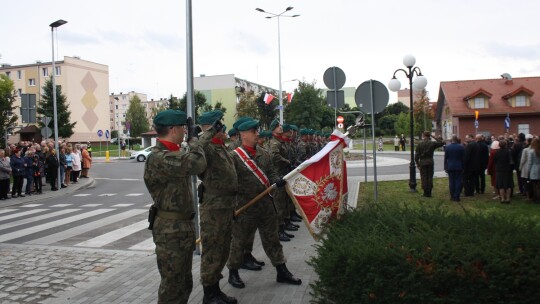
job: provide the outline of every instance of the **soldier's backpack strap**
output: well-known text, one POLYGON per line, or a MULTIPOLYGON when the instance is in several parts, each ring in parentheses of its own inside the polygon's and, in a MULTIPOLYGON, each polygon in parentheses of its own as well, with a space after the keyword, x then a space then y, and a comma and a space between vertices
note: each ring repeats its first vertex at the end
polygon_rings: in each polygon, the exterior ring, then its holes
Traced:
POLYGON ((270 183, 268 178, 264 173, 257 165, 248 155, 247 152, 240 147, 239 147, 234 150, 234 151, 240 158, 244 164, 257 178, 261 183, 267 187, 269 187, 270 183))

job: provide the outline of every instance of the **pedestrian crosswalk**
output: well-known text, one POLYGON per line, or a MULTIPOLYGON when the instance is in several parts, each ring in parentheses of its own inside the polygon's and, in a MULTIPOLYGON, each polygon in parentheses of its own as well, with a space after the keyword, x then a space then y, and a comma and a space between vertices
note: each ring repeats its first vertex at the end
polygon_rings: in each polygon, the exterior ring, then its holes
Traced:
POLYGON ((74 207, 69 204, 60 204, 45 206, 41 204, 37 204, 31 209, 21 206, 0 209, 0 242, 37 245, 50 245, 113 249, 118 250, 134 250, 153 251, 155 247, 153 242, 151 233, 148 229, 147 215, 149 203, 143 208, 126 203, 107 206, 101 204, 88 204, 74 207), (86 208, 90 205, 95 208, 86 208))

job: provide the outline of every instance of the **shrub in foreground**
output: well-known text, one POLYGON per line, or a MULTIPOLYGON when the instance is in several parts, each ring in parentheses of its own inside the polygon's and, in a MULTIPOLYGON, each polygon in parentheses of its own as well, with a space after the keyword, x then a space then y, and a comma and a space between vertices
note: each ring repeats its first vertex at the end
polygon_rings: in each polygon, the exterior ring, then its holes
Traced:
POLYGON ((322 303, 538 303, 540 299, 540 227, 528 219, 514 219, 495 214, 485 215, 464 215, 452 214, 437 208, 415 209, 381 204, 365 210, 357 210, 349 214, 346 219, 332 225, 326 238, 317 247, 317 254, 309 262, 318 274, 319 279, 311 285, 315 302, 322 303))

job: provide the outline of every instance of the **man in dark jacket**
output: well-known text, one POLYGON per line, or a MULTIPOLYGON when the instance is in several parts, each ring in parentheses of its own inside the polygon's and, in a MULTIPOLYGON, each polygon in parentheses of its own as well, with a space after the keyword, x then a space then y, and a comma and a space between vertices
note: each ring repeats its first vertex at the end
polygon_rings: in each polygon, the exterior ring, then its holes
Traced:
POLYGON ((476 134, 476 140, 478 144, 479 148, 479 155, 480 169, 478 173, 478 177, 475 181, 475 189, 477 194, 485 194, 485 178, 486 170, 488 165, 489 157, 489 146, 485 140, 485 136, 481 134, 476 134))
POLYGON ((444 171, 448 174, 449 178, 449 187, 451 199, 453 201, 460 202, 460 195, 462 188, 462 181, 463 163, 465 148, 460 144, 457 136, 453 134, 450 144, 445 147, 444 162, 444 171))
POLYGON ((513 145, 512 154, 514 166, 514 168, 516 172, 518 184, 518 188, 520 193, 523 194, 525 193, 525 184, 522 179, 521 176, 521 171, 519 170, 519 166, 521 159, 521 158, 525 143, 525 134, 521 133, 520 132, 517 138, 517 142, 516 140, 513 145))
POLYGON ((474 196, 475 179, 477 181, 481 166, 480 161, 480 151, 479 144, 475 140, 475 138, 472 134, 466 135, 466 142, 464 158, 464 169, 463 176, 464 188, 464 192, 465 196, 474 196))

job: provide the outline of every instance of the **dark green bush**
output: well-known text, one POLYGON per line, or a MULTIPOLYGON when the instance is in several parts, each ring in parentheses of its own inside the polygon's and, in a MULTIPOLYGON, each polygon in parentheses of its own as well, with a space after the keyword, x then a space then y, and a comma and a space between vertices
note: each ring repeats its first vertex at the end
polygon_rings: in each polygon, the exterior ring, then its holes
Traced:
POLYGON ((381 204, 365 210, 358 210, 351 213, 343 220, 332 225, 325 240, 317 247, 317 255, 309 261, 319 276, 318 280, 311 285, 315 302, 322 303, 540 303, 540 227, 528 219, 514 219, 495 214, 485 215, 461 215, 449 213, 438 208, 415 209, 381 204))

